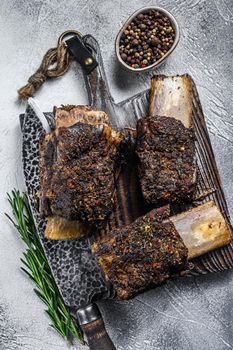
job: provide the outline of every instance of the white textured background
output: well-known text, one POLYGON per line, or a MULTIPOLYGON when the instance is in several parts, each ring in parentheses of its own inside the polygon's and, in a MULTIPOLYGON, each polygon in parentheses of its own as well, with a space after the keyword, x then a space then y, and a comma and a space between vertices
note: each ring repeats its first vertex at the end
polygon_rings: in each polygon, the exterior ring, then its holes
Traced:
MULTIPOLYGON (((49 321, 43 311, 44 307, 32 292, 32 284, 19 269, 23 245, 3 214, 9 210, 6 200, 6 192, 14 188, 24 189, 21 166, 21 139, 18 118, 18 114, 24 110, 24 105, 16 102, 16 91, 39 65, 42 56, 47 49, 54 46, 60 33, 71 28, 79 30, 85 34, 91 33, 99 40, 112 93, 116 101, 124 99, 148 87, 150 74, 137 76, 123 72, 116 63, 114 53, 114 39, 121 25, 134 10, 150 4, 159 5, 171 11, 177 19, 181 28, 181 40, 175 52, 166 64, 159 69, 158 73, 173 74, 190 73, 196 82, 200 95, 231 215, 233 218, 233 115, 232 92, 233 70, 232 66, 233 8, 233 0, 166 0, 157 2, 141 0, 128 1, 122 0, 44 0, 0 0, 0 115, 1 119, 0 128, 0 206, 1 214, 0 237, 0 350, 49 350, 68 349, 65 343, 48 325, 49 321)), ((101 308, 110 334, 119 350, 218 350, 233 349, 233 271, 169 283, 165 286, 144 294, 129 302, 101 302, 101 308)), ((74 64, 69 73, 61 79, 46 84, 36 96, 43 111, 50 111, 53 105, 64 103, 79 104, 87 102, 81 70, 74 64)), ((71 349, 82 349, 78 345, 71 349)))

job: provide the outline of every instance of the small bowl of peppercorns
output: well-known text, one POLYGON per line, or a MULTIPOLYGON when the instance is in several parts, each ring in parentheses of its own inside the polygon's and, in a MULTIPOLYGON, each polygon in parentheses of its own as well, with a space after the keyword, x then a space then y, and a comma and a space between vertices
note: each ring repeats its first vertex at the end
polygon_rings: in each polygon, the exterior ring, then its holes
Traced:
POLYGON ((120 63, 129 70, 137 72, 142 71, 147 71, 159 65, 173 52, 179 41, 179 27, 174 17, 167 11, 158 7, 145 7, 139 10, 138 10, 131 15, 118 33, 115 44, 116 55, 120 63))

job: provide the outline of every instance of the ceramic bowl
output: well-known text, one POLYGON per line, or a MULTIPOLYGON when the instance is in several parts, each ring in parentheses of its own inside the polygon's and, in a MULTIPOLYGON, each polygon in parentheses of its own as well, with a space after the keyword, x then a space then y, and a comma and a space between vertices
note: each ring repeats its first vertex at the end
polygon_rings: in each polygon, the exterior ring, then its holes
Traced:
POLYGON ((166 10, 162 8, 153 6, 148 6, 150 7, 144 7, 134 12, 126 21, 119 32, 116 38, 115 45, 115 50, 117 58, 121 65, 122 65, 127 69, 133 72, 149 71, 156 67, 157 67, 169 57, 176 47, 179 41, 180 35, 179 27, 177 22, 175 18, 166 10), (168 17, 174 30, 175 34, 174 42, 172 46, 166 54, 157 61, 152 64, 149 66, 142 68, 133 68, 125 63, 122 59, 120 55, 119 48, 120 39, 124 31, 128 25, 132 22, 135 17, 141 13, 145 13, 151 10, 155 10, 162 13, 163 14, 168 17))

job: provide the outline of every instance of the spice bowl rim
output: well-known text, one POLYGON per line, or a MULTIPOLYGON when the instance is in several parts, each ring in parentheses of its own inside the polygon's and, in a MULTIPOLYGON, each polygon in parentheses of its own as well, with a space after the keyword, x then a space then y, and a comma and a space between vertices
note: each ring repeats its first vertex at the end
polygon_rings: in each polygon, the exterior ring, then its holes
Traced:
POLYGON ((175 18, 170 12, 161 7, 155 6, 147 6, 139 9, 132 13, 124 23, 117 35, 116 37, 115 44, 115 51, 117 58, 121 65, 122 65, 129 70, 135 72, 139 72, 148 71, 158 66, 169 57, 176 47, 180 39, 180 31, 179 26, 176 19, 175 18), (120 39, 125 29, 136 16, 149 10, 156 10, 164 14, 168 17, 174 29, 175 35, 174 41, 173 44, 167 53, 157 61, 150 65, 146 67, 142 68, 133 68, 127 64, 123 61, 120 55, 119 46, 120 39))

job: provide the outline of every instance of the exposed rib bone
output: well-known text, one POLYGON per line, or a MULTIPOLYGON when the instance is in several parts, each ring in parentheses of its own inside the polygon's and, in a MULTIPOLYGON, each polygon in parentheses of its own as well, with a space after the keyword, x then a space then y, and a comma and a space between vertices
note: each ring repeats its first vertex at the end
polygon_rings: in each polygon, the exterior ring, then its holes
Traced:
POLYGON ((179 120, 183 123, 185 127, 189 128, 192 124, 192 83, 191 78, 187 75, 168 77, 161 75, 157 75, 159 76, 154 76, 151 80, 150 105, 149 110, 149 115, 153 116, 157 115, 162 116, 172 117, 179 120))
POLYGON ((211 201, 206 203, 188 211, 177 215, 170 218, 183 240, 188 249, 188 258, 191 259, 199 256, 207 252, 215 249, 230 243, 231 237, 230 229, 225 221, 223 216, 213 201, 211 201))

